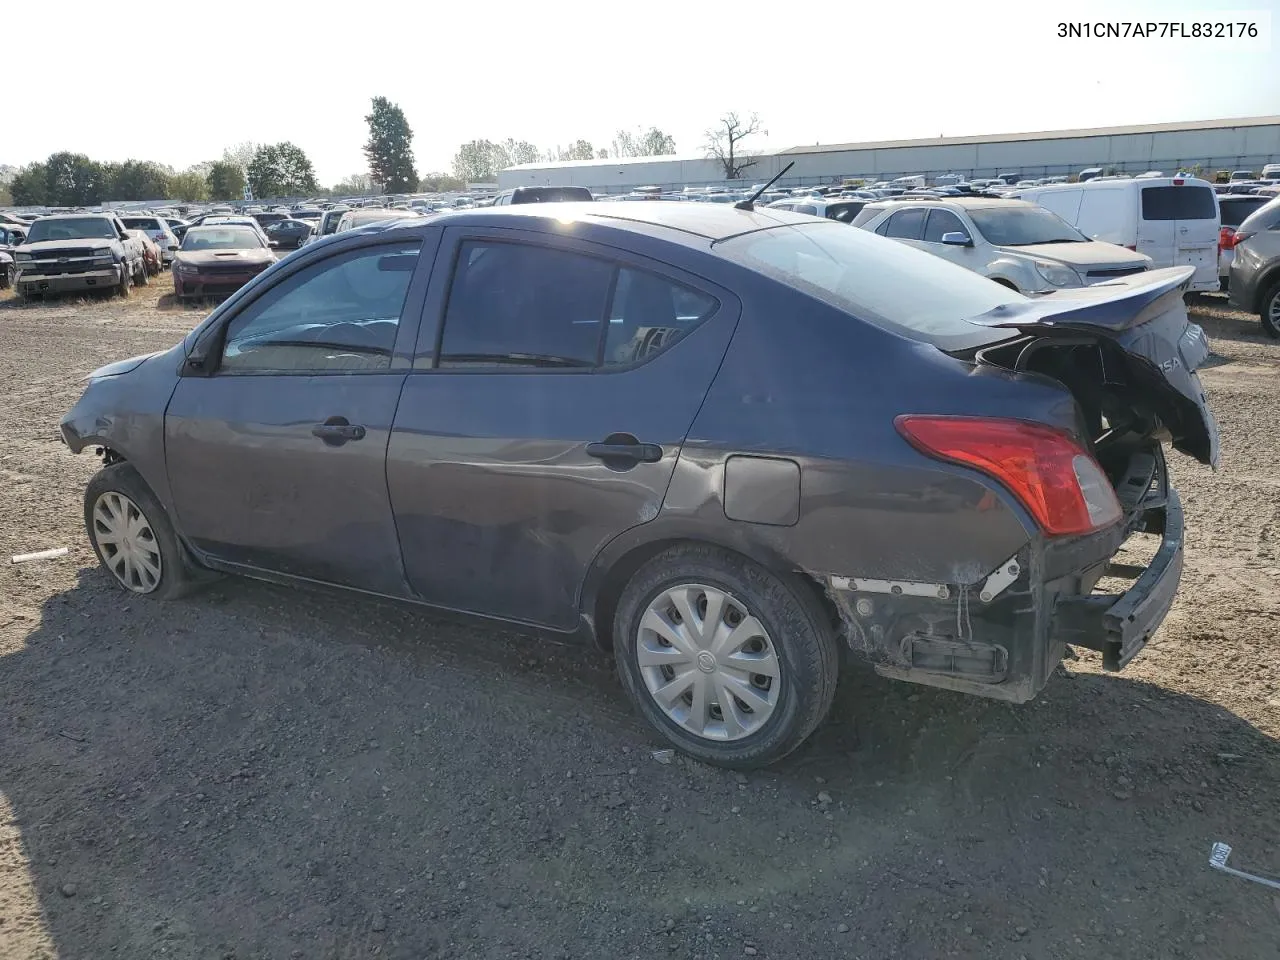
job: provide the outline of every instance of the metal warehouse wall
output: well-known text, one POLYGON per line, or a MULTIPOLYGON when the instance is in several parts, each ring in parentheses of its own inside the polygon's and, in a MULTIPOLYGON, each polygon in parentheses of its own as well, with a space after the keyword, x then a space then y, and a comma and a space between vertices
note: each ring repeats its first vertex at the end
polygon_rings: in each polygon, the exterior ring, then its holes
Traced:
MULTIPOLYGON (((794 160, 795 166, 781 184, 806 185, 829 182, 840 177, 869 176, 884 178, 912 174, 934 175, 952 172, 975 178, 1009 172, 1029 177, 1076 173, 1089 166, 1115 167, 1119 172, 1136 173, 1155 168, 1168 173, 1200 163, 1208 174, 1217 169, 1258 169, 1267 162, 1280 162, 1280 124, 1263 125, 975 143, 943 143, 832 151, 804 152, 805 147, 761 156, 748 175, 748 184, 771 178, 785 163, 794 160)), ((671 188, 724 183, 720 165, 714 159, 656 159, 627 162, 592 162, 515 167, 498 173, 501 188, 532 184, 579 185, 616 194, 644 184, 671 188)))

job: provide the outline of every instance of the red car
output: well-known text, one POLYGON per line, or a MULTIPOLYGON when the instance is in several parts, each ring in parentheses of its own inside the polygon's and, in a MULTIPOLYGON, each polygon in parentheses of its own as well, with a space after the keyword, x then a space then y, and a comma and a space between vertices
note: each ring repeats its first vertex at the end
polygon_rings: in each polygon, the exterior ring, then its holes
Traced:
POLYGON ((187 232, 175 257, 172 270, 175 294, 179 302, 188 298, 229 295, 275 262, 275 253, 257 230, 247 226, 229 224, 209 226, 193 226, 187 232))
POLYGON ((145 274, 149 277, 158 275, 163 265, 163 256, 160 248, 145 231, 138 229, 127 229, 126 233, 139 242, 143 249, 143 255, 146 268, 145 274))

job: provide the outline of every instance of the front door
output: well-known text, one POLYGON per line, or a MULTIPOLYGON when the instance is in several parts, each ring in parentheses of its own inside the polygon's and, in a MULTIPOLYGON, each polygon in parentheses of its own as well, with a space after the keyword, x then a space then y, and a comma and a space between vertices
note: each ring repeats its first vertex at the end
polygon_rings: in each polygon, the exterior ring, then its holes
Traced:
POLYGON ((419 259, 420 241, 400 239, 333 254, 285 278, 229 318, 215 370, 207 375, 182 377, 166 412, 166 462, 180 527, 195 550, 220 561, 393 595, 406 593, 385 478, 385 453, 420 309, 408 294, 419 259), (399 343, 406 355, 395 363, 399 343))
POLYGON ((447 232, 440 263, 454 264, 452 276, 433 278, 430 302, 441 297, 434 315, 444 318, 437 357, 434 336, 406 383, 388 450, 388 481, 408 577, 416 595, 432 604, 563 629, 576 624, 578 592, 592 558, 615 536, 657 516, 683 442, 720 364, 736 323, 738 302, 727 292, 661 264, 626 259, 618 250, 545 234, 454 229, 447 232))

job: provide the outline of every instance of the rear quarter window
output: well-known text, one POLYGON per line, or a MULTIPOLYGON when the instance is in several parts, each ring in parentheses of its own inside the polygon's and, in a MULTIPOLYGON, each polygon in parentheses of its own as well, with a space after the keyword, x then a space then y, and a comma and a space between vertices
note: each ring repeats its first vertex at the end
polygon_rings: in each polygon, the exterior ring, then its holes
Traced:
POLYGON ((1206 187, 1184 186, 1154 186, 1141 189, 1141 215, 1144 220, 1197 220, 1218 219, 1217 203, 1212 189, 1206 187))

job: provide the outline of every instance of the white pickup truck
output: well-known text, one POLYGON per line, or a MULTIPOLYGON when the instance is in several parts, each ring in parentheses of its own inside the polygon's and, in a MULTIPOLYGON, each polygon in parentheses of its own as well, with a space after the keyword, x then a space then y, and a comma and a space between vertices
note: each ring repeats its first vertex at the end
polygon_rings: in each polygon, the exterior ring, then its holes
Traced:
POLYGON ((15 287, 20 297, 27 298, 71 290, 108 289, 127 297, 133 284, 146 285, 148 277, 142 244, 128 235, 122 222, 113 214, 78 213, 41 217, 31 224, 24 242, 13 249, 13 255, 17 271, 15 287))

